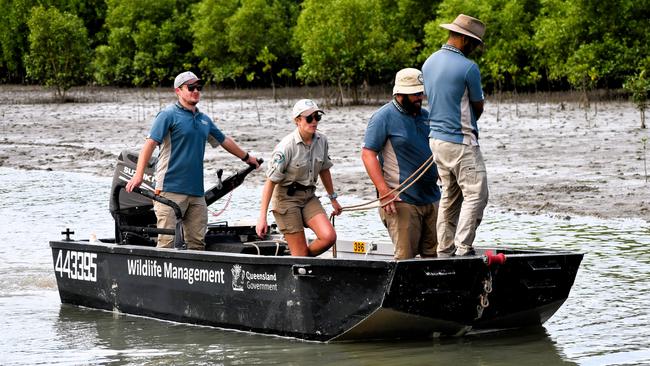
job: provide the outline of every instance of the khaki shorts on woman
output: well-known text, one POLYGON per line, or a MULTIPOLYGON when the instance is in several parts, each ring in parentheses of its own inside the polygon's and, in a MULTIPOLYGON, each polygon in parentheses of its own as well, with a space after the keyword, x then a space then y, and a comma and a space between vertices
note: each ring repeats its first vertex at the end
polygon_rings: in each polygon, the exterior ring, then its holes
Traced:
POLYGON ((315 195, 315 188, 304 191, 298 190, 291 196, 287 195, 287 187, 279 186, 275 186, 272 203, 272 211, 279 230, 284 234, 288 234, 302 232, 310 219, 320 213, 326 214, 326 213, 319 200, 315 195))

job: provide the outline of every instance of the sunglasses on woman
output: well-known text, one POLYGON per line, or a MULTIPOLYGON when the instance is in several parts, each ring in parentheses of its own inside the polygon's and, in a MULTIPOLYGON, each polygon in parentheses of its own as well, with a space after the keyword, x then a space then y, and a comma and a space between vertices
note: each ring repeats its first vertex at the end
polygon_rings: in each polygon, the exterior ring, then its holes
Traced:
POLYGON ((318 123, 321 119, 322 117, 319 113, 315 113, 311 115, 305 117, 306 122, 311 124, 314 121, 312 120, 316 120, 318 123))

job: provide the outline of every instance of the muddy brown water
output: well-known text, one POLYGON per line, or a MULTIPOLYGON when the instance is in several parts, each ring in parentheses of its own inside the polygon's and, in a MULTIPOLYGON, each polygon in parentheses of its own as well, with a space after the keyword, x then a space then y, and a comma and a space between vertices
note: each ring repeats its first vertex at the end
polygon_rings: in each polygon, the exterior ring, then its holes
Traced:
MULTIPOLYGON (((547 248, 582 251, 585 256, 569 298, 558 312, 542 327, 537 329, 422 341, 321 344, 169 322, 60 304, 48 240, 59 239, 64 228, 72 228, 77 238, 87 238, 93 233, 100 237, 112 237, 112 222, 108 210, 109 178, 89 174, 51 171, 28 171, 0 167, 0 302, 0 365, 140 365, 144 364, 253 365, 502 365, 641 365, 650 363, 650 250, 650 231, 644 221, 637 219, 601 219, 592 217, 518 214, 494 207, 489 208, 477 238, 478 244, 505 245, 523 248, 547 248)), ((260 187, 249 182, 234 192, 224 212, 211 220, 251 222, 257 215, 260 187)), ((348 239, 367 238, 379 240, 387 238, 374 211, 344 215, 336 221, 339 237, 348 239)), ((225 208, 225 198, 210 207, 215 214, 225 208)), ((359 202, 357 198, 343 197, 343 205, 359 202)))

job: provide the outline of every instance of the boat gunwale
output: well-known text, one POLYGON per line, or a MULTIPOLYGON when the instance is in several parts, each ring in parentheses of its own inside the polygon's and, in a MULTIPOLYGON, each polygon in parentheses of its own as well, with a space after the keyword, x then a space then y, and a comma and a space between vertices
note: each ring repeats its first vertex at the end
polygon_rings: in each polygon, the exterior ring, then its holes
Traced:
MULTIPOLYGON (((242 259, 259 261, 260 258, 265 258, 270 262, 278 263, 302 261, 315 262, 322 262, 333 261, 339 263, 351 262, 380 263, 403 263, 429 261, 455 260, 474 260, 479 259, 484 260, 485 255, 465 256, 416 258, 397 260, 391 257, 381 258, 359 254, 359 258, 336 258, 328 257, 282 256, 265 255, 218 251, 206 251, 180 250, 172 248, 161 248, 137 245, 127 245, 103 242, 95 243, 81 240, 57 240, 48 242, 51 248, 72 249, 77 249, 81 246, 85 246, 92 251, 119 254, 148 255, 165 258, 190 259, 211 262, 216 257, 234 261, 242 259)), ((482 252, 491 251, 495 253, 507 251, 513 251, 517 253, 506 253, 506 259, 510 258, 559 256, 584 256, 585 253, 576 251, 547 249, 517 249, 509 247, 475 247, 482 252)))

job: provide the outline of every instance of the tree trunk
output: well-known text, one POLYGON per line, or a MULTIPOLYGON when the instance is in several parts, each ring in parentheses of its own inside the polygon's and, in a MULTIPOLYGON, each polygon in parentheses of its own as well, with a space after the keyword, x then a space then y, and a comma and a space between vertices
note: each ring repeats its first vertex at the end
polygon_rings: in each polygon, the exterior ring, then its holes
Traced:
POLYGON ((500 120, 500 110, 501 92, 500 84, 501 83, 497 82, 497 107, 496 120, 497 124, 500 120))

